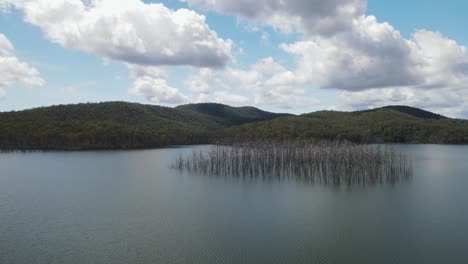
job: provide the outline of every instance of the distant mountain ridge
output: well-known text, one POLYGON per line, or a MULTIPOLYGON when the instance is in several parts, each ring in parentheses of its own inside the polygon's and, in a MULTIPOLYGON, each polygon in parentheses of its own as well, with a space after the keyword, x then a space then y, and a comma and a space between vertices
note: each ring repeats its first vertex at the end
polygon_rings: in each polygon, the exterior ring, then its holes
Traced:
POLYGON ((105 102, 44 107, 27 110, 0 113, 0 150, 30 150, 119 149, 150 148, 174 145, 210 143, 222 139, 290 138, 344 140, 366 143, 439 143, 462 144, 468 143, 468 121, 449 118, 420 109, 406 106, 390 106, 369 110, 352 112, 320 111, 297 116, 293 115, 272 113, 252 107, 236 107, 212 103, 182 105, 174 108, 123 102, 105 102))
POLYGON ((468 144, 468 120, 452 119, 417 108, 401 106, 390 106, 370 110, 349 112, 329 111, 319 111, 292 117, 282 118, 266 121, 247 124, 226 129, 223 136, 227 137, 248 138, 310 138, 334 140, 348 140, 363 143, 423 143, 446 144, 468 144))
POLYGON ((146 148, 174 145, 208 143, 214 137, 212 131, 238 124, 272 119, 283 115, 268 112, 255 108, 243 107, 239 108, 222 105, 214 104, 218 110, 222 107, 223 111, 202 111, 208 104, 203 104, 202 109, 192 106, 183 106, 175 108, 124 102, 106 102, 102 103, 92 103, 50 106, 26 110, 0 113, 0 149, 113 149, 146 148))
POLYGON ((234 107, 222 104, 214 103, 201 103, 197 104, 188 104, 175 107, 178 109, 203 114, 209 116, 214 120, 226 126, 240 125, 242 124, 261 121, 268 120, 280 117, 291 116, 293 114, 281 114, 264 111, 254 107, 245 106, 243 107, 234 107))
POLYGON ((398 105, 394 105, 392 106, 387 106, 379 108, 369 110, 361 111, 363 112, 378 111, 382 109, 388 109, 407 114, 416 117, 424 119, 447 119, 447 117, 418 108, 407 106, 398 105))

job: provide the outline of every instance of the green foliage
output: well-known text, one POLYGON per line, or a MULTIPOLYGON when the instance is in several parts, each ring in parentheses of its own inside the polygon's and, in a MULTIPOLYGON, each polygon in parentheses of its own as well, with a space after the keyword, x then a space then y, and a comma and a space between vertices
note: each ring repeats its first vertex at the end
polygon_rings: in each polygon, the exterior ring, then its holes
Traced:
POLYGON ((194 112, 206 115, 217 122, 223 126, 232 126, 261 121, 273 119, 278 117, 289 116, 293 116, 289 114, 280 114, 268 112, 252 107, 234 107, 226 105, 214 103, 201 103, 199 104, 192 104, 182 105, 175 108, 178 109, 194 112))
POLYGON ((421 110, 417 111, 403 111, 389 107, 369 111, 351 112, 344 112, 324 111, 307 114, 296 117, 281 118, 229 128, 223 131, 222 137, 227 138, 311 138, 332 140, 337 139, 346 139, 354 142, 369 143, 430 143, 453 144, 468 144, 468 121, 447 118, 421 110), (418 117, 423 113, 425 117, 418 117))
POLYGON ((364 111, 361 112, 363 113, 384 110, 384 109, 388 109, 407 114, 416 117, 424 119, 447 119, 447 117, 427 111, 417 108, 406 106, 385 106, 387 107, 380 108, 364 111))
POLYGON ((270 113, 251 107, 233 107, 217 104, 186 105, 175 108, 119 102, 67 105, 38 108, 24 111, 0 113, 0 150, 39 149, 46 150, 59 149, 63 150, 80 149, 118 149, 149 148, 173 145, 209 143, 219 140, 240 139, 345 139, 356 142, 376 143, 389 142, 414 143, 439 143, 462 144, 468 143, 468 121, 447 118, 415 108, 403 107, 387 107, 369 111, 353 112, 337 112, 325 111, 296 116, 270 113))
POLYGON ((17 112, 0 113, 0 149, 118 149, 156 147, 170 145, 207 143, 210 134, 207 130, 222 127, 207 117, 197 113, 177 110, 172 108, 156 106, 125 103, 121 102, 112 102, 108 103, 65 105, 41 108, 17 112))

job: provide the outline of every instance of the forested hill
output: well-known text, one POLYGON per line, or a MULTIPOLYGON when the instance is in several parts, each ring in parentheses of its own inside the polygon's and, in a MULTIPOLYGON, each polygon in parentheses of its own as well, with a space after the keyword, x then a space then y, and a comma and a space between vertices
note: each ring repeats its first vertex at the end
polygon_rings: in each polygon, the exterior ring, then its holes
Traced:
POLYGON ((294 117, 289 117, 228 128, 223 131, 223 137, 236 138, 307 138, 330 139, 342 139, 364 143, 425 143, 448 144, 468 144, 468 121, 448 118, 416 108, 391 106, 367 111, 346 112, 328 111, 321 111, 294 117))
POLYGON ((214 103, 201 103, 199 104, 192 104, 182 105, 175 108, 178 109, 194 112, 200 113, 208 116, 219 123, 225 126, 231 126, 273 119, 278 117, 293 116, 290 114, 280 114, 264 111, 254 107, 234 107, 226 105, 214 103))
POLYGON ((197 143, 203 143, 207 142, 206 128, 220 128, 219 124, 198 113, 176 110, 172 108, 156 106, 125 103, 121 102, 110 102, 108 103, 67 105, 38 108, 24 111, 0 113, 0 149, 116 149, 154 147, 178 144, 197 143))
POLYGON ((367 143, 394 142, 419 143, 444 143, 463 144, 468 143, 468 121, 448 118, 416 108, 397 106, 386 107, 367 111, 345 112, 322 111, 296 116, 272 113, 251 107, 233 107, 217 104, 197 104, 185 105, 174 108, 119 102, 107 102, 45 107, 21 111, 0 113, 0 149, 7 150, 24 149, 61 150, 84 149, 115 149, 148 148, 172 145, 208 143, 221 139, 291 138, 342 139, 367 143))
POLYGON ((0 149, 116 149, 156 147, 170 145, 208 143, 213 137, 213 130, 224 128, 232 124, 241 124, 257 120, 265 120, 281 116, 254 108, 238 108, 222 105, 217 105, 225 110, 218 116, 213 112, 204 113, 190 107, 182 107, 174 108, 122 102, 107 102, 44 107, 21 111, 0 113, 0 149))
POLYGON ((362 111, 362 113, 379 111, 384 109, 388 109, 407 114, 416 117, 424 119, 446 119, 447 117, 437 114, 421 109, 413 107, 405 106, 385 106, 387 107, 378 108, 370 110, 362 111))

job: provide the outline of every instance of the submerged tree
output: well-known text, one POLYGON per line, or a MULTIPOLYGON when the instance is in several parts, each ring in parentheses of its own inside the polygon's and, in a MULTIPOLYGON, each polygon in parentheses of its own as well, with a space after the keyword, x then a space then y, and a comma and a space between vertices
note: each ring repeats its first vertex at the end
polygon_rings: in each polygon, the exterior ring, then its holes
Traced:
POLYGON ((393 147, 386 145, 366 145, 356 144, 345 141, 316 141, 302 140, 286 141, 271 140, 267 141, 257 141, 237 143, 228 145, 218 144, 205 151, 196 150, 185 156, 181 155, 174 161, 173 168, 201 174, 283 180, 292 179, 313 182, 318 182, 334 184, 353 184, 357 183, 364 184, 393 183, 404 178, 411 177, 413 173, 410 158, 395 151, 393 147))

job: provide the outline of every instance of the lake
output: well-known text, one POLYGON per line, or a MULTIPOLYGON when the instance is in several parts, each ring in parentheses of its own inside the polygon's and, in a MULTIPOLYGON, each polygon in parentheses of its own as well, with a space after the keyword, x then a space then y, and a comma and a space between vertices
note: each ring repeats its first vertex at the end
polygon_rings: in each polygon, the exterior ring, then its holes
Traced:
POLYGON ((341 187, 292 181, 274 181, 194 175, 171 169, 170 166, 176 156, 204 146, 130 151, 0 153, 0 264, 69 263, 126 263, 347 263, 468 263, 468 146, 424 145, 396 145, 397 149, 412 156, 414 175, 411 179, 388 185, 341 187))

